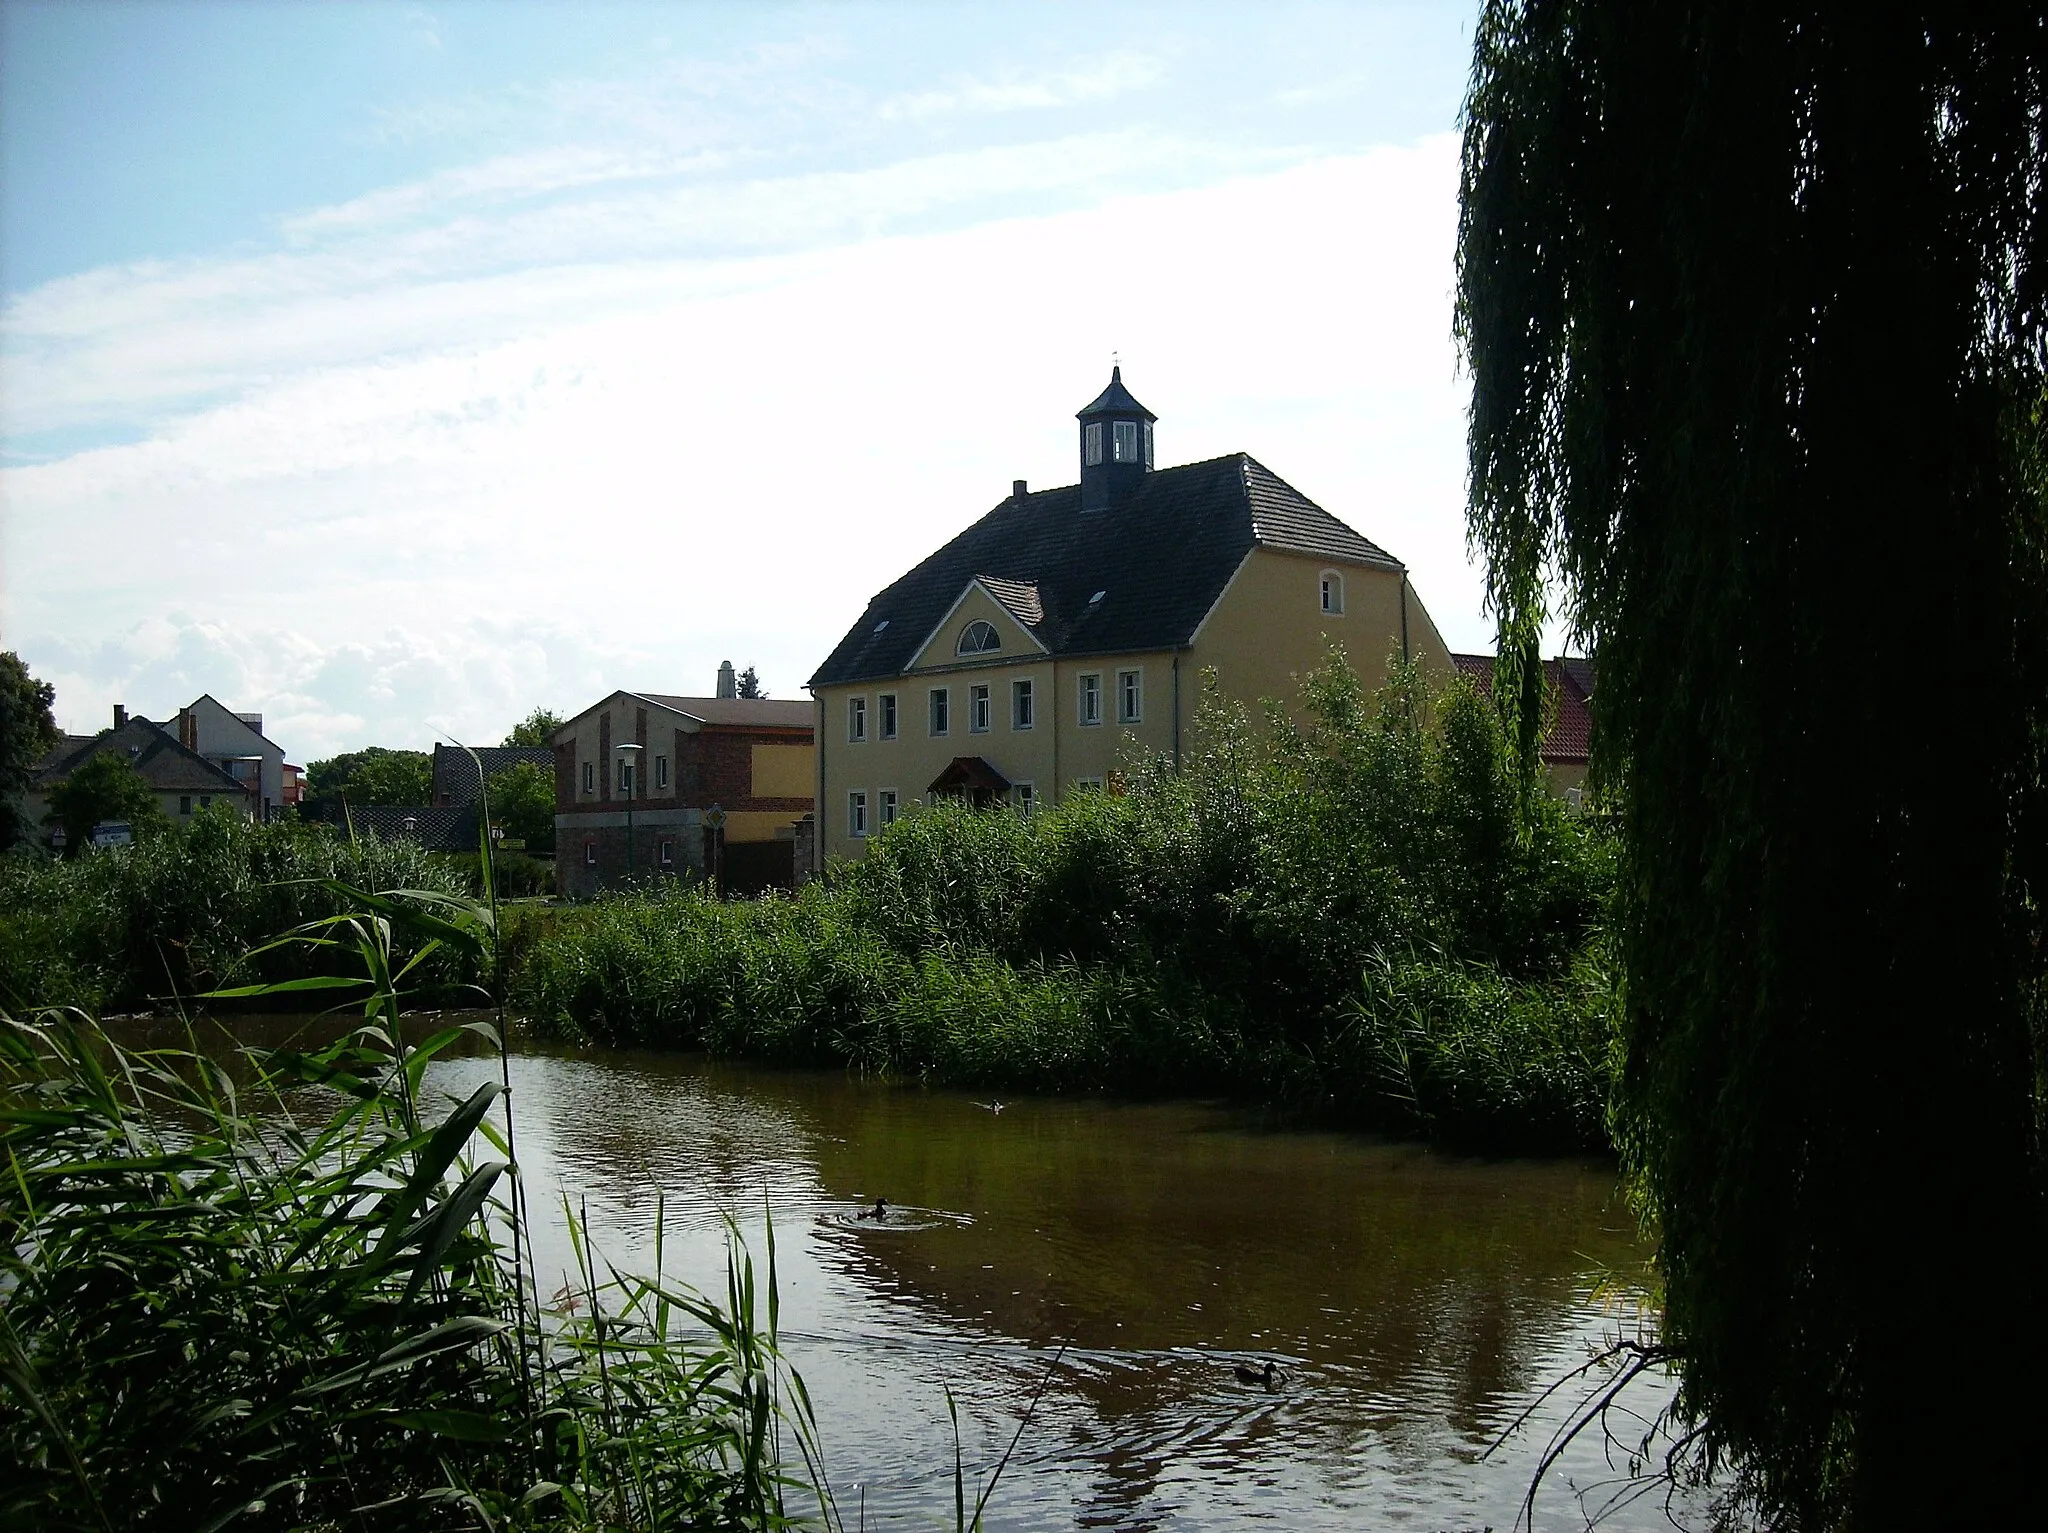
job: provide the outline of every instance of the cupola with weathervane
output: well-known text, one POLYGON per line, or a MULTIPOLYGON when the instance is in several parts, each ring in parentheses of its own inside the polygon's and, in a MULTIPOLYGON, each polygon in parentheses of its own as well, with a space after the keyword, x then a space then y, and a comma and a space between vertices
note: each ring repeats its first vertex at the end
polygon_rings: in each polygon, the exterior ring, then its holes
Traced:
POLYGON ((1154 467, 1153 430, 1157 417, 1132 396, 1121 380, 1120 366, 1113 366, 1112 379, 1100 395, 1076 415, 1080 423, 1081 509, 1083 513, 1107 512, 1154 467))

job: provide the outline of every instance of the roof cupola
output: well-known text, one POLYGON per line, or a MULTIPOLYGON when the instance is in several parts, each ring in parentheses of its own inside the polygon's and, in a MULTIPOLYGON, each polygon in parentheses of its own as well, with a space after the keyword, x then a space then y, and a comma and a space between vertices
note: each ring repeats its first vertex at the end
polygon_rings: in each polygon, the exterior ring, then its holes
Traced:
POLYGON ((1154 467, 1153 427, 1157 417, 1133 397, 1121 381, 1120 366, 1113 366, 1112 378, 1101 394, 1080 412, 1081 508, 1084 514, 1109 510, 1154 467))

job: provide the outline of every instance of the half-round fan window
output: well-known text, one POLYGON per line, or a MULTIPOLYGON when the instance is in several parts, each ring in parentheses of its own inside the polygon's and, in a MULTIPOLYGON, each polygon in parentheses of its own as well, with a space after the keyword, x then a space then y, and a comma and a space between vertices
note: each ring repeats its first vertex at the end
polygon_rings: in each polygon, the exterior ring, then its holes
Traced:
POLYGON ((958 640, 957 653, 964 656, 996 652, 1001 647, 997 630, 988 621, 978 620, 966 626, 958 640))

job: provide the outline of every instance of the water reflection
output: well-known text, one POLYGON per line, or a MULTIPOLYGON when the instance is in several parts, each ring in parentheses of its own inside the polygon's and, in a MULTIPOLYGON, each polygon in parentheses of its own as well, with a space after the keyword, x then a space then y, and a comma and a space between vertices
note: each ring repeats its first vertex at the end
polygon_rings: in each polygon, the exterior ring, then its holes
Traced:
MULTIPOLYGON (((737 1221, 759 1260, 774 1220, 786 1345, 813 1390, 836 1489, 873 1527, 947 1525, 954 1449, 945 1391, 957 1398, 970 1476, 992 1469, 1036 1390, 1045 1392, 990 1509, 990 1527, 1509 1527, 1544 1433, 1485 1463, 1479 1453, 1534 1393, 1616 1329, 1634 1333, 1642 1259, 1607 1166, 1577 1162, 1476 1162, 1339 1135, 1265 1132, 1241 1115, 1203 1106, 1024 1100, 992 1113, 966 1095, 648 1055, 529 1051, 514 1057, 511 1076, 530 1206, 542 1214, 565 1196, 584 1211, 601 1254, 625 1270, 651 1268, 657 1207, 662 1209, 667 1271, 710 1290, 722 1287, 726 1219, 737 1221), (1288 1373, 1279 1393, 1239 1381, 1236 1364, 1274 1358, 1288 1373), (853 1217, 879 1197, 892 1207, 881 1223, 853 1217)), ((545 1293, 573 1264, 558 1215, 536 1237, 536 1275, 545 1293)), ((457 1099, 498 1068, 493 1057, 437 1061, 428 1082, 457 1099)), ((1538 1526, 1584 1526, 1562 1481, 1539 1508, 1538 1526)), ((1564 1467, 1581 1486, 1610 1475, 1590 1441, 1564 1467)), ((1659 1497, 1611 1525, 1668 1527, 1659 1497)))

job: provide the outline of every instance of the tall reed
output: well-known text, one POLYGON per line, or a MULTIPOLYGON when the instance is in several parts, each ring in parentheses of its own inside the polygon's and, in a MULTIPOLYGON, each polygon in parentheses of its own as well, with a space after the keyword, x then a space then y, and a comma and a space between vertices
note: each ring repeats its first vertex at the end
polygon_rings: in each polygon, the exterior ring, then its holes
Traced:
POLYGON ((497 916, 487 874, 483 901, 426 890, 327 889, 344 908, 277 939, 356 968, 223 988, 222 1000, 321 990, 360 992, 360 1018, 335 1042, 310 1050, 241 1050, 232 1069, 200 1049, 130 1050, 109 1041, 76 1012, 0 1018, 0 1462, 0 1523, 53 1528, 776 1528, 828 1517, 807 1394, 779 1352, 772 1238, 764 1310, 751 1259, 734 1239, 721 1302, 654 1278, 626 1277, 605 1264, 573 1223, 581 1276, 574 1306, 543 1313, 522 1256, 527 1232, 510 1117, 494 1122, 492 1107, 509 1101, 502 1031, 478 1021, 409 1040, 400 1015, 409 986, 445 952, 494 975, 497 916), (459 1100, 429 1100, 428 1066, 471 1034, 500 1052, 501 1076, 459 1100))

